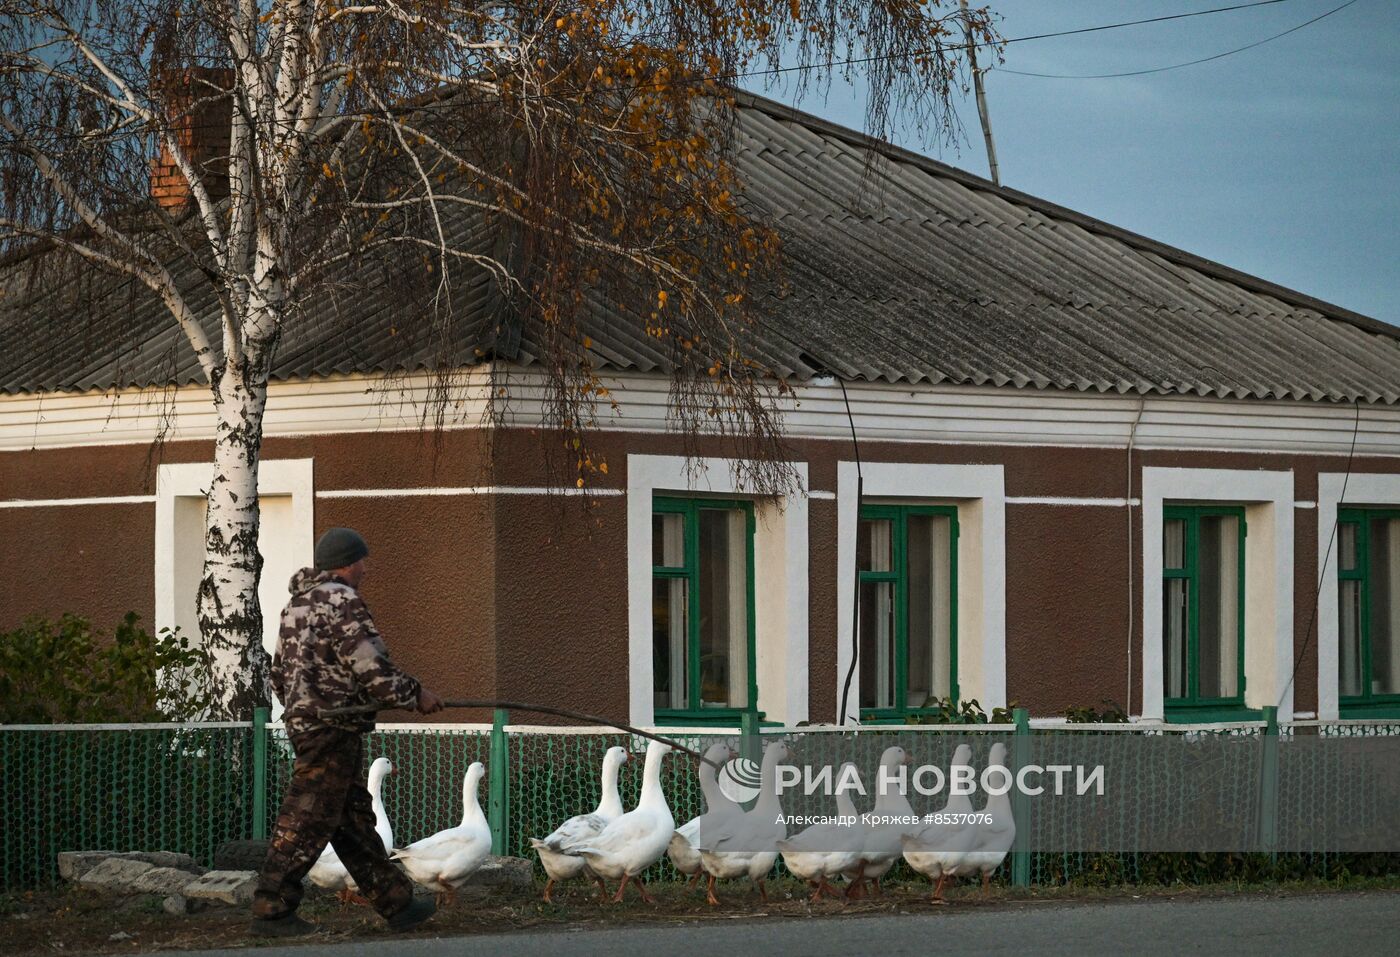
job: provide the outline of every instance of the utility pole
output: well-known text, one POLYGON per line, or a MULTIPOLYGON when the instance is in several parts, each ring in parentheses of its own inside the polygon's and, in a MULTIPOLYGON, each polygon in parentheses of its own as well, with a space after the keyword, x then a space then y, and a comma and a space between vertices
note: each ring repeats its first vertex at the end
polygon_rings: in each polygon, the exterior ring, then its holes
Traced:
MULTIPOLYGON (((972 71, 978 111, 985 141, 991 181, 1000 186, 999 171, 994 142, 985 95, 983 80, 983 73, 978 66, 976 56, 976 41, 972 34, 969 20, 965 16, 964 21, 968 56, 972 71)), ((967 0, 960 0, 962 11, 967 14, 967 0)))

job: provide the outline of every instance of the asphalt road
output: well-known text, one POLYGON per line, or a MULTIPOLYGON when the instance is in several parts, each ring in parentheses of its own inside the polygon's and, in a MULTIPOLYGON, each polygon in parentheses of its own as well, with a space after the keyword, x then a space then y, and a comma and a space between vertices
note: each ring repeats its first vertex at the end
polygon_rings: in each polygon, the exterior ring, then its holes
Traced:
MULTIPOLYGON (((955 905, 932 913, 846 918, 711 920, 682 924, 600 929, 559 929, 451 938, 377 936, 354 942, 256 949, 259 957, 386 957, 456 957, 460 955, 548 955, 552 957, 657 957, 664 954, 787 955, 818 957, 878 954, 882 957, 944 953, 964 955, 1140 955, 1223 954, 1235 957, 1331 954, 1340 957, 1396 954, 1400 947, 1400 892, 1374 892, 1275 898, 1252 896, 1196 901, 1146 900, 1087 904, 1029 903, 959 913, 955 905)), ((248 950, 200 952, 247 956, 248 950)))

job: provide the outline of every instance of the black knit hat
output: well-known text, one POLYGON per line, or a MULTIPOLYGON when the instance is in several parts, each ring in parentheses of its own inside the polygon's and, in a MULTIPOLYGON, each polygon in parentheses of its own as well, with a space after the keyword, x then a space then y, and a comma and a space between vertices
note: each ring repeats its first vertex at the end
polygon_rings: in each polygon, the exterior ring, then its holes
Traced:
POLYGON ((367 556, 369 552, 366 542, 360 534, 352 529, 341 527, 330 528, 323 534, 315 546, 314 559, 316 569, 323 571, 346 567, 367 556))

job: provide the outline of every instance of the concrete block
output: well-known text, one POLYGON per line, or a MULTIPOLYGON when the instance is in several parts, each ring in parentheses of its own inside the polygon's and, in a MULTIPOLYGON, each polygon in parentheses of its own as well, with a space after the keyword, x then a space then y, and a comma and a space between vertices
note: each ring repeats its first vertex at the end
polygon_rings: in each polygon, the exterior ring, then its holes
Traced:
POLYGON ((86 871, 77 882, 81 888, 109 894, 120 894, 135 893, 134 884, 145 873, 154 869, 153 865, 148 862, 117 857, 108 857, 86 871))
POLYGON ((181 869, 172 867, 154 867, 139 876, 133 884, 133 891, 162 895, 181 894, 189 884, 197 880, 198 876, 181 869))
POLYGON ((184 888, 183 895, 190 899, 237 905, 250 904, 257 881, 257 873, 253 871, 209 871, 184 888))

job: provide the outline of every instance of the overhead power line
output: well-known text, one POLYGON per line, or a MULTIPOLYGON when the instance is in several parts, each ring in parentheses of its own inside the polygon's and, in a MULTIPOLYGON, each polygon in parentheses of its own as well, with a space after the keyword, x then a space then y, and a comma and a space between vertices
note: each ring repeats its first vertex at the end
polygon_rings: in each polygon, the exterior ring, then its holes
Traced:
POLYGON ((1016 70, 1003 67, 992 68, 999 72, 1031 77, 1065 79, 1096 79, 1129 77, 1160 73, 1222 59, 1263 45, 1303 29, 1354 4, 1358 0, 1348 0, 1342 4, 1291 28, 1254 42, 1217 54, 1167 66, 1123 72, 1096 74, 1055 74, 1016 70))
MULTIPOLYGON (((939 52, 947 53, 985 48, 996 48, 1007 45, 1167 22, 1286 3, 1294 0, 1253 0, 1250 2, 1146 18, 976 43, 951 44, 940 48, 928 48, 876 56, 851 58, 767 69, 716 74, 693 80, 727 81, 813 70, 819 70, 876 63, 896 59, 904 59, 939 52)), ((108 139, 151 135, 145 128, 105 133, 98 133, 95 137, 79 133, 52 133, 47 139, 108 139)), ((417 113, 456 108, 461 104, 453 103, 423 104, 403 108, 404 112, 417 113)), ((633 84, 618 84, 610 89, 638 91, 661 84, 644 82, 633 84)), ((316 120, 343 118, 343 114, 328 114, 310 118, 316 120)), ((545 99, 550 94, 530 94, 525 99, 545 99)), ((206 128, 207 124, 199 124, 188 129, 206 128)), ((354 114, 374 117, 381 114, 354 114)), ((1343 7, 1357 1, 1349 0, 1343 7)))

